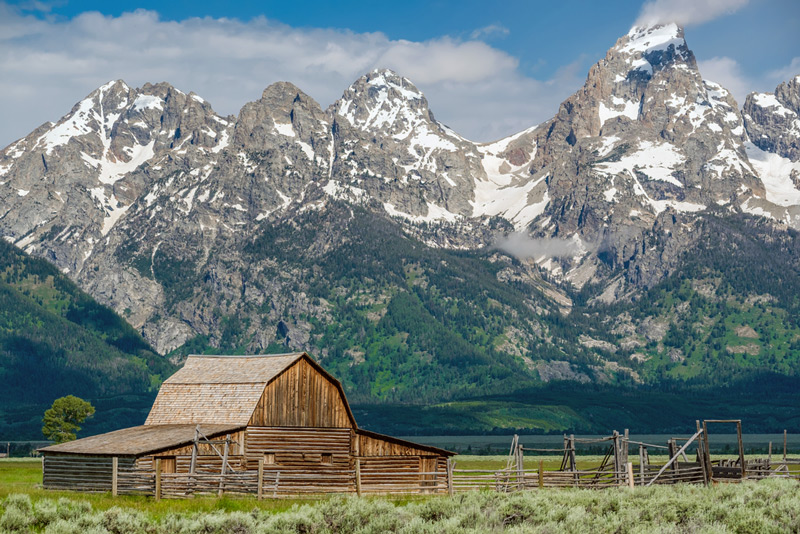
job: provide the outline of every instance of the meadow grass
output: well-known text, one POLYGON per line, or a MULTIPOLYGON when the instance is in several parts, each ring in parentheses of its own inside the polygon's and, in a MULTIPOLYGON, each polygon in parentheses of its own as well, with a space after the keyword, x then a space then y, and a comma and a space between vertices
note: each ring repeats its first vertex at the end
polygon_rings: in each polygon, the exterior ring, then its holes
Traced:
MULTIPOLYGON (((688 485, 606 489, 601 491, 578 489, 546 489, 506 494, 488 491, 443 496, 370 497, 338 496, 299 500, 257 500, 253 497, 233 498, 229 497, 155 501, 151 498, 41 490, 41 462, 37 461, 0 461, 0 532, 42 532, 48 534, 158 534, 162 533, 197 534, 233 533, 237 534, 432 533, 438 534, 596 532, 600 533, 683 532, 757 533, 800 532, 800 485, 797 481, 777 479, 714 486, 688 485)), ((461 457, 456 461, 465 468, 495 468, 505 466, 506 457, 461 457)))

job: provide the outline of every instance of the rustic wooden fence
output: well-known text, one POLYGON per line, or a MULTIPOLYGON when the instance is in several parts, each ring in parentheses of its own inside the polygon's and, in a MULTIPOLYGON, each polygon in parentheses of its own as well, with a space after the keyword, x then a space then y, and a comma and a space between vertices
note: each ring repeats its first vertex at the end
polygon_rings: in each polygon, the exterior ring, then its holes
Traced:
POLYGON ((223 458, 220 472, 162 473, 161 460, 138 468, 127 459, 122 467, 118 459, 84 465, 84 469, 112 470, 111 489, 113 494, 143 494, 163 498, 185 498, 197 495, 247 494, 271 498, 332 493, 381 494, 452 494, 465 491, 480 490, 507 492, 524 490, 566 487, 596 489, 685 483, 704 484, 726 481, 756 480, 779 477, 800 480, 800 471, 791 469, 790 465, 800 465, 800 459, 787 458, 785 431, 783 456, 773 460, 771 443, 767 458, 745 459, 741 435, 741 422, 737 420, 696 421, 696 432, 689 438, 671 438, 665 446, 630 440, 627 431, 601 438, 583 439, 565 435, 563 449, 545 449, 525 448, 514 435, 505 469, 456 469, 456 462, 448 458, 446 467, 427 472, 388 460, 356 459, 353 469, 306 471, 295 469, 278 470, 273 464, 266 470, 263 458, 259 461, 257 470, 226 470, 227 460, 223 458), (708 424, 732 423, 737 425, 739 453, 736 459, 713 460, 709 453, 708 424), (605 444, 609 450, 598 467, 578 470, 575 446, 579 443, 605 444), (528 457, 528 463, 539 461, 535 469, 525 469, 526 453, 561 453, 562 459, 558 470, 544 470, 544 460, 528 457), (667 453, 668 460, 662 464, 651 463, 649 453, 653 448, 667 453), (631 447, 638 447, 638 460, 628 461, 631 447), (695 458, 692 462, 687 454, 693 446, 695 458))
MULTIPOLYGON (((344 471, 336 475, 323 475, 285 471, 264 472, 263 470, 220 473, 162 473, 126 467, 119 469, 112 482, 112 491, 115 495, 128 494, 152 495, 158 498, 189 498, 202 495, 253 495, 259 498, 275 498, 332 493, 383 494, 451 494, 477 490, 507 492, 553 488, 574 488, 595 489, 688 483, 701 484, 706 481, 704 468, 697 462, 677 463, 664 470, 662 466, 640 466, 629 463, 624 471, 617 471, 612 468, 571 470, 545 470, 541 462, 537 469, 455 469, 455 462, 451 462, 446 471, 426 472, 393 471, 362 473, 357 469, 344 471)), ((788 460, 773 464, 760 459, 747 462, 747 479, 758 480, 765 478, 790 478, 800 481, 800 472, 790 470, 789 465, 800 464, 800 460, 788 460)), ((725 472, 716 469, 731 469, 731 466, 715 466, 715 481, 727 479, 725 472)), ((732 466, 735 472, 740 472, 739 466, 732 466)))

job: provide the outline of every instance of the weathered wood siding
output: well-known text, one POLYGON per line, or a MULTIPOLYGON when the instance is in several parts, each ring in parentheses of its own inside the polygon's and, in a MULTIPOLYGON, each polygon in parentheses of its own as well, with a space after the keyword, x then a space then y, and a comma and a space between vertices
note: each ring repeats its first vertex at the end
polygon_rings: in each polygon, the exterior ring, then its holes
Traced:
POLYGON ((413 447, 366 435, 360 434, 357 436, 359 441, 358 447, 359 455, 368 457, 371 456, 429 456, 433 454, 431 451, 413 447))
MULTIPOLYGON (((229 449, 229 456, 242 455, 245 449, 244 445, 245 435, 244 431, 230 433, 231 443, 229 449)), ((209 456, 224 452, 224 444, 218 443, 213 444, 203 443, 201 438, 198 448, 198 456, 209 456)), ((193 445, 190 444, 182 447, 166 450, 155 455, 156 456, 192 456, 193 445)), ((225 435, 210 438, 213 442, 225 441, 225 435)))
MULTIPOLYGON (((112 457, 106 457, 52 455, 44 456, 43 463, 43 486, 47 489, 59 489, 95 492, 111 491, 112 481, 112 457)), ((133 467, 134 458, 119 458, 118 463, 120 469, 133 467)))
MULTIPOLYGON (((195 468, 195 473, 206 473, 217 474, 221 473, 222 463, 222 459, 215 454, 213 455, 198 455, 195 468)), ((257 462, 248 462, 244 456, 229 456, 228 461, 229 467, 236 471, 253 470, 257 469, 257 462)), ((175 457, 175 473, 189 473, 191 469, 191 455, 187 456, 179 456, 175 457)), ((136 461, 136 467, 141 470, 154 471, 154 457, 149 456, 141 458, 136 461)), ((162 468, 166 465, 162 461, 162 468)), ((230 468, 225 470, 230 472, 230 468)), ((165 459, 162 455, 158 455, 165 459)))
POLYGON ((434 489, 446 483, 446 459, 441 460, 434 456, 423 457, 407 455, 405 456, 361 457, 359 460, 360 464, 361 482, 362 491, 368 493, 387 493, 411 491, 417 490, 422 492, 434 489))
POLYGON ((279 428, 249 427, 247 431, 246 444, 247 461, 250 469, 257 468, 259 458, 268 458, 275 463, 264 463, 264 476, 267 481, 274 480, 279 472, 280 482, 278 493, 283 494, 349 492, 355 491, 354 466, 351 451, 351 430, 347 428, 279 428))
POLYGON ((338 387, 302 358, 278 376, 265 389, 253 413, 249 424, 253 426, 349 428, 352 426, 344 398, 338 387))

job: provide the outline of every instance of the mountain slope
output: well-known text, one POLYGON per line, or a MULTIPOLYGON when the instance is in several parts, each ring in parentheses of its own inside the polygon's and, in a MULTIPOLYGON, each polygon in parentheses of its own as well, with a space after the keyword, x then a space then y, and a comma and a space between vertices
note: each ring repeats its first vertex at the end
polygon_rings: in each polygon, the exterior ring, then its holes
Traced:
POLYGON ((140 421, 144 413, 138 405, 146 403, 153 395, 159 383, 175 369, 161 356, 154 353, 140 335, 110 309, 97 303, 46 261, 29 257, 9 244, 0 241, 0 375, 3 385, 0 395, 0 425, 8 436, 35 438, 40 437, 41 415, 54 399, 71 393, 102 404, 89 428, 118 428, 127 421, 140 421), (125 397, 124 406, 115 408, 104 403, 125 397))
POLYGON ((314 353, 346 383, 350 397, 360 402, 436 402, 492 395, 559 380, 655 387, 676 380, 708 385, 765 372, 796 376, 795 326, 786 323, 796 310, 780 296, 794 290, 793 270, 782 272, 774 292, 732 281, 767 254, 780 258, 764 275, 796 262, 791 228, 800 225, 800 185, 796 184, 793 139, 799 87, 796 79, 779 87, 773 96, 748 97, 743 114, 725 88, 703 78, 681 28, 673 24, 631 29, 590 71, 583 87, 564 102, 552 119, 495 143, 473 144, 436 120, 420 90, 397 73, 378 69, 358 79, 326 110, 290 82, 274 83, 235 117, 219 117, 205 100, 162 83, 134 89, 115 81, 94 91, 56 124, 47 124, 0 152, 0 231, 7 240, 50 261, 101 302, 120 312, 162 354, 169 353, 177 363, 188 351, 258 352, 302 349, 314 353), (733 249, 741 266, 722 262, 733 249))

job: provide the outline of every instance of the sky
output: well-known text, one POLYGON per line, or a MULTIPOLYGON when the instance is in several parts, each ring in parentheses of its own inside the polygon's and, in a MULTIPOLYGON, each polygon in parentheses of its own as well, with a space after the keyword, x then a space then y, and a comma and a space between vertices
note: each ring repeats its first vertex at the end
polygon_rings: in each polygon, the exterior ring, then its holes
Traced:
POLYGON ((127 2, 51 0, 0 0, 0 148, 24 136, 46 121, 56 121, 86 95, 109 80, 122 79, 131 86, 167 81, 185 92, 192 91, 209 101, 218 113, 235 115, 246 102, 258 99, 269 83, 289 80, 326 108, 358 77, 374 68, 390 68, 410 79, 425 94, 436 118, 471 140, 488 141, 507 136, 551 118, 561 102, 583 85, 590 66, 604 57, 607 50, 635 24, 677 21, 685 26, 686 41, 695 54, 703 77, 730 89, 740 105, 749 91, 769 91, 800 72, 800 0, 660 0, 550 1, 406 0, 402 2, 355 1, 242 1, 227 3, 193 0, 127 2))

